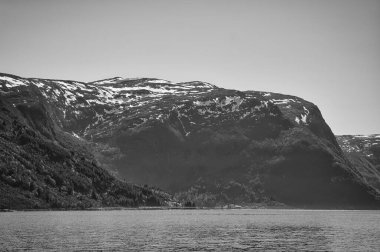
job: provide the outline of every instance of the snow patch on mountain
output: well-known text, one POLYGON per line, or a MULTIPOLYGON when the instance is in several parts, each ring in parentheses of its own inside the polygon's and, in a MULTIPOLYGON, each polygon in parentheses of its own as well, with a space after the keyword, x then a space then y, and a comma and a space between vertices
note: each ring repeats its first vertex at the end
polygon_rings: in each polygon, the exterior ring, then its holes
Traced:
POLYGON ((0 80, 2 80, 6 82, 6 84, 5 82, 6 87, 11 88, 19 86, 26 86, 27 84, 21 80, 6 76, 0 76, 0 80))
POLYGON ((258 111, 259 111, 263 108, 268 108, 268 101, 261 101, 261 104, 260 105, 256 105, 253 109, 253 110, 258 111))
POLYGON ((171 82, 166 80, 156 79, 152 80, 150 80, 147 82, 152 83, 166 84, 170 84, 171 82))
POLYGON ((300 102, 293 99, 271 99, 270 101, 277 105, 284 104, 293 103, 300 102))
POLYGON ((304 106, 303 105, 303 110, 304 112, 300 114, 301 115, 295 117, 295 121, 297 124, 301 124, 301 122, 306 125, 308 125, 309 122, 307 121, 309 120, 308 117, 310 113, 310 111, 304 106))

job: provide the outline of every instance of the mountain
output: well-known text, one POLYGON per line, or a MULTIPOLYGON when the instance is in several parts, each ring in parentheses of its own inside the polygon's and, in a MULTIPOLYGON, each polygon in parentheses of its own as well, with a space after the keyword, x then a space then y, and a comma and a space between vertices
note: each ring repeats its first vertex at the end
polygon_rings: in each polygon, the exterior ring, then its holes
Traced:
POLYGON ((97 165, 93 156, 89 150, 85 141, 80 140, 64 131, 58 124, 52 106, 35 85, 26 85, 7 75, 1 75, 0 98, 0 209, 65 208, 71 208, 80 209, 93 207, 138 206, 143 205, 154 206, 174 204, 170 195, 157 189, 125 183, 115 178, 108 172, 97 165))
MULTIPOLYGON (((316 105, 297 97, 268 92, 228 90, 200 81, 178 83, 152 78, 139 78, 127 79, 118 77, 87 83, 75 81, 26 78, 4 74, 0 74, 1 97, 6 101, 9 110, 15 110, 28 125, 42 136, 72 151, 71 155, 79 155, 76 151, 85 150, 94 158, 88 158, 94 166, 105 168, 118 178, 132 183, 153 185, 174 194, 178 200, 195 202, 199 206, 215 206, 229 204, 237 204, 249 206, 266 205, 317 208, 379 208, 379 188, 365 180, 357 166, 347 158, 316 105), (61 140, 52 132, 60 132, 66 140, 61 140), (69 145, 78 142, 75 146, 83 146, 72 150, 69 145), (43 110, 33 109, 43 103, 43 110), (48 115, 48 120, 40 125, 46 118, 40 114, 48 115)), ((4 133, 9 133, 11 129, 5 129, 4 133)))
POLYGON ((380 134, 373 134, 371 135, 346 135, 336 136, 338 142, 342 149, 345 153, 362 155, 364 157, 369 161, 375 166, 377 170, 380 170, 380 134))
POLYGON ((372 135, 348 135, 336 136, 338 142, 342 149, 345 153, 348 158, 355 166, 358 171, 358 176, 361 176, 363 181, 368 184, 377 191, 378 195, 380 192, 380 134, 374 134, 372 135))

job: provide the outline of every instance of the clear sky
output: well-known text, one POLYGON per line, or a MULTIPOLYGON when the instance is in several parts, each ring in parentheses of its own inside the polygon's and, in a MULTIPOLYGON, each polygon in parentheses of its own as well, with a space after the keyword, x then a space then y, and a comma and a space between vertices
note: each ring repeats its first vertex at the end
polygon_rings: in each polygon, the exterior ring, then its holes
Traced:
POLYGON ((117 76, 126 77, 156 77, 178 82, 182 81, 201 80, 226 88, 279 92, 299 96, 318 105, 325 119, 335 134, 361 134, 380 133, 380 1, 354 0, 278 0, 246 1, 200 0, 184 1, 180 0, 92 1, 69 0, 63 1, 45 0, 0 0, 0 71, 26 77, 69 79, 88 81, 117 76))

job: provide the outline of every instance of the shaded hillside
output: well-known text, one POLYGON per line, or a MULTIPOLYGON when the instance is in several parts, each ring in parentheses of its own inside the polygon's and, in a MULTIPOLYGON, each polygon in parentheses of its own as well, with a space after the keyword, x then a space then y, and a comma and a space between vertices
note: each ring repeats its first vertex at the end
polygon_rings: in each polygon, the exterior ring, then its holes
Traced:
POLYGON ((29 208, 82 208, 112 206, 167 205, 170 200, 170 196, 157 190, 137 186, 121 182, 113 177, 106 171, 97 165, 93 157, 86 148, 83 142, 60 130, 51 117, 52 113, 50 106, 45 103, 45 99, 36 87, 31 86, 19 92, 0 91, 0 208, 24 209, 29 208))
POLYGON ((380 134, 374 134, 372 135, 346 135, 336 136, 338 142, 342 149, 346 153, 353 153, 360 154, 364 156, 380 171, 380 134))
MULTIPOLYGON (((176 195, 181 201, 192 201, 199 205, 212 206, 232 203, 246 205, 271 205, 284 204, 297 207, 348 208, 378 208, 380 204, 375 198, 378 194, 372 184, 363 179, 362 172, 345 157, 334 136, 315 105, 297 97, 267 92, 226 90, 204 82, 173 83, 169 81, 147 78, 125 79, 119 77, 88 83, 61 80, 27 79, 9 75, 1 75, 2 90, 9 96, 10 105, 14 96, 22 104, 28 104, 31 90, 35 92, 32 96, 44 101, 49 109, 53 126, 67 132, 90 149, 98 164, 120 177, 134 183, 155 185, 176 195)), ((50 129, 40 129, 41 134, 49 136, 50 129)))
POLYGON ((380 194, 380 135, 375 134, 373 135, 350 135, 336 136, 339 144, 346 155, 349 159, 354 165, 358 171, 358 176, 361 176, 363 180, 377 191, 377 194, 380 194))

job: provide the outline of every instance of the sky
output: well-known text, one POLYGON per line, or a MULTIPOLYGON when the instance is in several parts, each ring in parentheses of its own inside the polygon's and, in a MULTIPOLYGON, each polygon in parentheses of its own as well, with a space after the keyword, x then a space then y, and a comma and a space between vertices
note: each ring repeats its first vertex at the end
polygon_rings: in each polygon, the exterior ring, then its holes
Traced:
POLYGON ((208 82, 224 88, 243 90, 268 91, 298 96, 314 103, 319 107, 325 119, 335 134, 365 134, 380 133, 380 0, 260 0, 188 0, 138 0, 134 1, 72 0, 61 1, 55 0, 0 0, 0 72, 14 74, 19 76, 90 81, 118 76, 129 78, 136 77, 154 77, 178 82, 198 80, 208 82))

